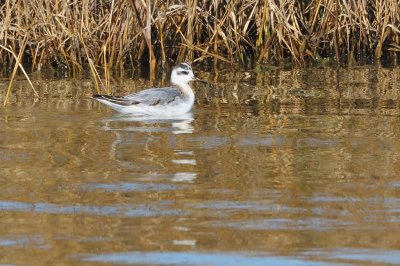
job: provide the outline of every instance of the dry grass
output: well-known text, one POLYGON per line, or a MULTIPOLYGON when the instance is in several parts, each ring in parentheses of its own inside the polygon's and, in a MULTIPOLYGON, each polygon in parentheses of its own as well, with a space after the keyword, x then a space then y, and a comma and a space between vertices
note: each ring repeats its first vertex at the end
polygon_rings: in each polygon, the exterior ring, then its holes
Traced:
MULTIPOLYGON (((158 0, 154 1, 144 0, 64 0, 16 0, 14 1, 0 1, 0 44, 17 53, 22 47, 26 35, 27 41, 22 60, 29 63, 33 69, 40 69, 49 65, 68 68, 72 73, 88 67, 96 74, 96 67, 121 68, 148 61, 153 71, 156 64, 163 66, 176 61, 222 61, 236 63, 250 61, 278 63, 288 59, 303 65, 310 59, 317 59, 321 56, 335 59, 341 62, 353 62, 364 56, 380 58, 385 54, 397 55, 400 51, 400 0, 394 0, 221 0, 182 0, 170 1, 158 0)), ((0 64, 11 65, 15 63, 14 57, 4 49, 0 49, 0 64)))

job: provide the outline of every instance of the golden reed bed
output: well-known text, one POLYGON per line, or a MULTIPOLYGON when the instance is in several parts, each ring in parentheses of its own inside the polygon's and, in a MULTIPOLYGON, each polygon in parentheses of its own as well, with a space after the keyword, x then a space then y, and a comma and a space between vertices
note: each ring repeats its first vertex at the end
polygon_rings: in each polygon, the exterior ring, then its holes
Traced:
MULTIPOLYGON (((149 62, 153 65, 165 65, 175 61, 194 60, 222 61, 234 63, 248 62, 277 63, 287 59, 303 65, 310 59, 329 58, 342 62, 355 62, 361 57, 381 58, 386 53, 392 57, 400 52, 400 1, 396 0, 220 0, 182 0, 178 1, 146 0, 34 0, 30 1, 20 0, 13 1, 3 0, 0 4, 0 44, 18 55, 22 49, 21 58, 35 69, 51 64, 57 67, 79 70, 86 66, 111 66, 120 68, 141 62, 149 62)), ((0 64, 15 64, 15 57, 8 51, 0 48, 0 64)))

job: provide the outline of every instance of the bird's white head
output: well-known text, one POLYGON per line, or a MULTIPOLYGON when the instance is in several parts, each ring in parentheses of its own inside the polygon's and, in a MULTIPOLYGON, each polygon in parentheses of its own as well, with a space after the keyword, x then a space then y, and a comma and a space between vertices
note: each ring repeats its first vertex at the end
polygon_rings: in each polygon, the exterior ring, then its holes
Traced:
POLYGON ((171 73, 171 83, 179 85, 180 84, 186 84, 191 81, 196 79, 190 65, 186 63, 181 63, 176 66, 173 69, 171 73))

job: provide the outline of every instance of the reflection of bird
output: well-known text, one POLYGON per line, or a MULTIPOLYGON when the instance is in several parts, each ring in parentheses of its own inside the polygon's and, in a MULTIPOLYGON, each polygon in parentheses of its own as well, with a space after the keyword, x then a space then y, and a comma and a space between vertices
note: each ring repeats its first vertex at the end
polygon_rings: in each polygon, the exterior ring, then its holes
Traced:
POLYGON ((193 91, 188 83, 193 80, 197 80, 201 81, 194 76, 191 66, 186 63, 181 63, 173 68, 171 75, 171 87, 159 88, 152 88, 128 95, 124 96, 92 95, 94 99, 108 106, 117 111, 123 113, 139 115, 160 116, 174 116, 183 114, 189 112, 193 106, 195 97, 193 91))
POLYGON ((130 115, 118 113, 110 117, 107 117, 100 120, 104 125, 100 128, 105 131, 138 132, 172 132, 173 134, 192 133, 194 130, 192 123, 193 119, 193 112, 188 112, 180 115, 168 116, 159 117, 161 116, 135 115, 130 115), (134 123, 139 122, 141 123, 134 123))

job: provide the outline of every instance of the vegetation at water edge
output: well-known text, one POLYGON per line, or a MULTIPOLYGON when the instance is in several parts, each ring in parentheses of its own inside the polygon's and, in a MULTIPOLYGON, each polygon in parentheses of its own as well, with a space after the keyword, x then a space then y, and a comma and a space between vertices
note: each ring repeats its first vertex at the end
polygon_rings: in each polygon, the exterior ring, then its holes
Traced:
POLYGON ((301 65, 320 58, 329 58, 339 62, 352 63, 366 57, 379 59, 386 55, 396 58, 400 51, 400 1, 396 0, 186 0, 158 0, 154 1, 146 0, 70 0, 66 1, 56 0, 9 1, 3 0, 0 4, 0 65, 13 66, 18 59, 33 69, 40 69, 47 66, 63 67, 74 71, 86 68, 109 67, 122 68, 141 63, 164 66, 174 61, 221 61, 233 63, 254 62, 273 64, 289 60, 301 65))

